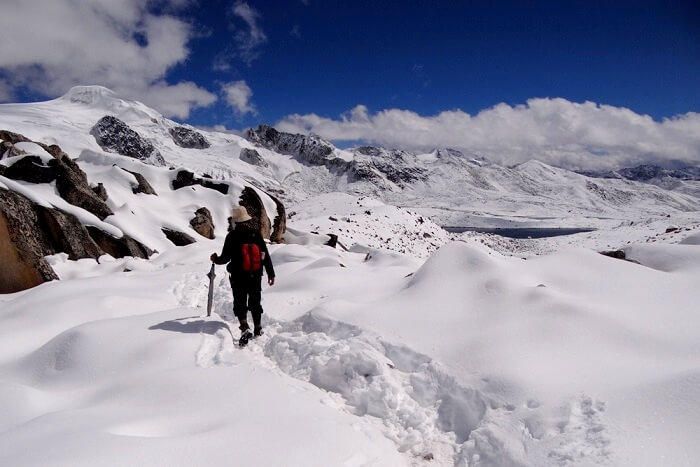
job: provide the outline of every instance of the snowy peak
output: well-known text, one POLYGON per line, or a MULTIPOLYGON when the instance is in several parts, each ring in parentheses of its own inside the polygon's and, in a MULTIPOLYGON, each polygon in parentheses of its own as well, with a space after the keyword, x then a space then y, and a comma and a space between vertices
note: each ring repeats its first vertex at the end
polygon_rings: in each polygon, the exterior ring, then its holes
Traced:
POLYGON ((105 87, 96 85, 90 86, 77 86, 73 87, 65 94, 59 98, 59 99, 81 104, 92 105, 97 105, 106 101, 122 101, 115 92, 105 87))

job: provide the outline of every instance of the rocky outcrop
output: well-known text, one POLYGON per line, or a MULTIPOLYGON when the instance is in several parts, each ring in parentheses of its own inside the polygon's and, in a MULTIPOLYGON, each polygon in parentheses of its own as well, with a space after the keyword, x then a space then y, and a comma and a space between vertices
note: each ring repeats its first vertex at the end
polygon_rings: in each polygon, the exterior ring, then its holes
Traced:
POLYGON ((271 232, 271 225, 270 220, 262 201, 257 192, 252 187, 245 187, 242 191, 239 200, 239 204, 244 207, 245 207, 252 219, 251 221, 255 228, 259 230, 264 238, 269 239, 271 232))
POLYGON ((272 228, 272 232, 270 235, 270 241, 274 243, 284 243, 284 234, 286 231, 286 218, 287 220, 286 210, 283 204, 279 199, 269 193, 265 193, 275 202, 276 208, 276 215, 273 222, 272 228))
POLYGON ((54 252, 46 235, 39 226, 40 222, 39 215, 35 204, 24 196, 8 190, 0 189, 0 265, 0 293, 11 293, 27 289, 48 281, 59 278, 43 257, 54 252))
POLYGON ((215 228, 210 211, 205 207, 195 210, 195 216, 190 220, 190 224, 196 232, 204 237, 211 239, 215 238, 214 228, 215 228))
POLYGON ((32 142, 23 135, 6 130, 0 130, 0 141, 13 145, 22 142, 32 142))
POLYGON ((240 152, 239 157, 241 160, 249 164, 260 167, 268 167, 268 164, 256 150, 248 148, 243 148, 240 152))
POLYGON ((41 158, 37 156, 27 155, 16 161, 5 170, 4 176, 11 179, 25 181, 31 183, 48 183, 52 182, 56 179, 57 175, 56 165, 57 161, 55 160, 50 161, 48 165, 44 164, 41 158))
POLYGON ((157 149, 148 141, 142 138, 139 134, 118 118, 111 116, 105 116, 100 119, 91 130, 90 134, 94 136, 97 142, 105 151, 112 152, 137 159, 152 165, 161 166, 165 166, 165 160, 157 149))
POLYGON ((161 228, 162 231, 168 239, 170 241, 177 246, 183 246, 191 244, 195 242, 194 238, 187 234, 182 232, 167 228, 161 228))
POLYGON ((51 243, 51 247, 54 252, 60 252, 68 254, 69 259, 74 260, 85 258, 92 258, 96 259, 105 254, 94 241, 86 229, 75 216, 57 210, 38 207, 41 230, 47 235, 51 243))
POLYGON ((210 142, 200 133, 187 127, 178 126, 170 129, 169 132, 175 144, 183 148, 198 149, 205 149, 210 147, 210 142))
POLYGON ((96 194, 99 199, 106 202, 108 198, 108 194, 105 187, 103 183, 98 183, 96 186, 92 187, 93 192, 96 194))
POLYGON ((128 256, 137 257, 146 259, 155 252, 146 246, 135 240, 127 235, 124 235, 120 238, 115 237, 93 226, 87 226, 87 229, 94 242, 106 253, 116 258, 120 258, 128 256))
POLYGON ((184 170, 179 170, 176 175, 176 177, 172 182, 172 188, 175 190, 188 186, 198 185, 218 191, 223 194, 228 194, 229 187, 227 184, 214 182, 208 179, 197 177, 191 172, 184 170))
POLYGON ((148 181, 140 172, 131 171, 123 168, 121 169, 131 174, 136 178, 137 184, 138 185, 132 186, 132 192, 135 194, 141 193, 158 196, 156 192, 153 188, 148 181))
POLYGON ((75 161, 64 155, 61 159, 57 159, 56 168, 56 187, 59 194, 63 199, 72 204, 82 208, 92 213, 102 220, 113 213, 104 201, 93 191, 88 182, 87 176, 79 167, 75 161))
POLYGON ((315 135, 304 135, 281 132, 270 126, 266 125, 260 125, 254 129, 248 129, 244 136, 248 140, 265 148, 270 149, 281 154, 290 155, 294 156, 298 159, 312 165, 332 165, 334 146, 330 143, 315 135))

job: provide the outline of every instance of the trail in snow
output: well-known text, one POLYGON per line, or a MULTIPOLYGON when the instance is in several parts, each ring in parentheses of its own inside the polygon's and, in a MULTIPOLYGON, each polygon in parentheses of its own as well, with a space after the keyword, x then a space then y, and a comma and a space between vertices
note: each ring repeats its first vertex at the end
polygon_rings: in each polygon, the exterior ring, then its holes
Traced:
MULTIPOLYGON (((462 385, 433 359, 403 346, 385 342, 379 336, 355 326, 326 318, 311 310, 294 321, 275 320, 264 314, 265 335, 250 342, 244 350, 238 348, 229 286, 225 276, 217 278, 213 319, 200 319, 201 342, 195 357, 197 365, 207 368, 219 365, 234 365, 243 358, 252 358, 258 365, 276 370, 327 391, 333 398, 337 407, 377 425, 385 436, 393 442, 411 465, 493 466, 546 464, 555 465, 605 464, 610 462, 609 442, 603 420, 605 404, 583 395, 558 408, 556 414, 547 413, 535 399, 520 406, 497 400, 475 388, 462 385)), ((189 274, 172 289, 180 300, 200 308, 206 300, 206 287, 200 275, 189 274)))

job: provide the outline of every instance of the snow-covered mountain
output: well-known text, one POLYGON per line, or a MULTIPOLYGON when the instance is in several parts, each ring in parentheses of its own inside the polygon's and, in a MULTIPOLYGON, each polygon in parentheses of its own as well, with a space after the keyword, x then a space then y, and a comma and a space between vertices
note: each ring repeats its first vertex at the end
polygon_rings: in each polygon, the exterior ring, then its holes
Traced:
POLYGON ((444 225, 487 225, 497 222, 521 223, 530 220, 546 220, 552 225, 570 222, 596 227, 604 217, 616 220, 634 218, 641 212, 665 215, 672 211, 697 211, 700 207, 700 202, 694 189, 671 184, 662 187, 626 179, 600 179, 549 166, 535 160, 513 167, 504 167, 475 156, 448 149, 440 149, 424 154, 370 147, 342 150, 316 136, 290 135, 264 125, 246 132, 243 138, 232 134, 197 130, 204 142, 201 148, 181 147, 172 136, 176 128, 186 128, 167 119, 142 104, 121 99, 103 87, 80 87, 53 101, 33 104, 4 105, 0 119, 0 128, 23 130, 23 122, 30 121, 36 124, 26 130, 27 136, 57 143, 69 154, 80 155, 84 150, 101 150, 91 132, 97 121, 106 115, 116 116, 156 149, 169 166, 185 166, 218 179, 237 178, 279 196, 285 201, 296 202, 318 194, 338 191, 378 198, 389 203, 414 209, 444 225))
POLYGON ((16 293, 0 294, 0 465, 151 465, 432 466, 694 465, 700 455, 697 422, 700 417, 700 288, 700 202, 695 195, 632 180, 589 177, 534 161, 508 168, 445 148, 424 154, 370 147, 340 149, 316 136, 290 135, 262 125, 242 136, 182 126, 138 102, 125 100, 103 87, 77 87, 59 99, 41 103, 0 105, 0 279, 25 275, 15 250, 21 246, 58 279, 16 293), (239 350, 229 279, 223 268, 216 268, 213 315, 206 318, 208 255, 222 247, 231 205, 246 202, 271 239, 270 252, 278 276, 274 287, 263 286, 265 335, 239 350), (439 224, 479 225, 536 223, 597 226, 600 230, 554 239, 516 240, 481 234, 449 235, 439 224), (329 247, 326 233, 338 235, 339 248, 329 247), (597 253, 613 248, 612 257, 597 253))

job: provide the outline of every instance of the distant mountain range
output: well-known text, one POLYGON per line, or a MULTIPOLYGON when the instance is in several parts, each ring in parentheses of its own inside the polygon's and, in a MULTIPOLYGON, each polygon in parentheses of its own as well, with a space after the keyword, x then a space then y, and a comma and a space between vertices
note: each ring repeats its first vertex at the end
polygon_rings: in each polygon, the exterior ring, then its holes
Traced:
POLYGON ((598 219, 636 219, 643 215, 665 215, 671 210, 692 212, 700 210, 700 168, 669 170, 646 165, 612 172, 578 173, 534 160, 510 167, 497 164, 478 156, 442 147, 424 154, 371 146, 342 149, 318 136, 284 133, 266 124, 250 129, 241 136, 179 125, 141 103, 121 98, 110 90, 95 86, 82 86, 53 101, 25 104, 5 104, 0 107, 0 130, 15 131, 45 144, 57 144, 72 158, 89 159, 91 153, 102 150, 129 155, 139 148, 145 151, 139 158, 147 163, 156 154, 161 156, 166 167, 185 167, 201 176, 221 180, 239 180, 276 196, 290 206, 319 194, 337 192, 374 197, 391 204, 409 208, 431 217, 442 225, 492 225, 503 223, 545 223, 552 225, 593 224, 598 219))

